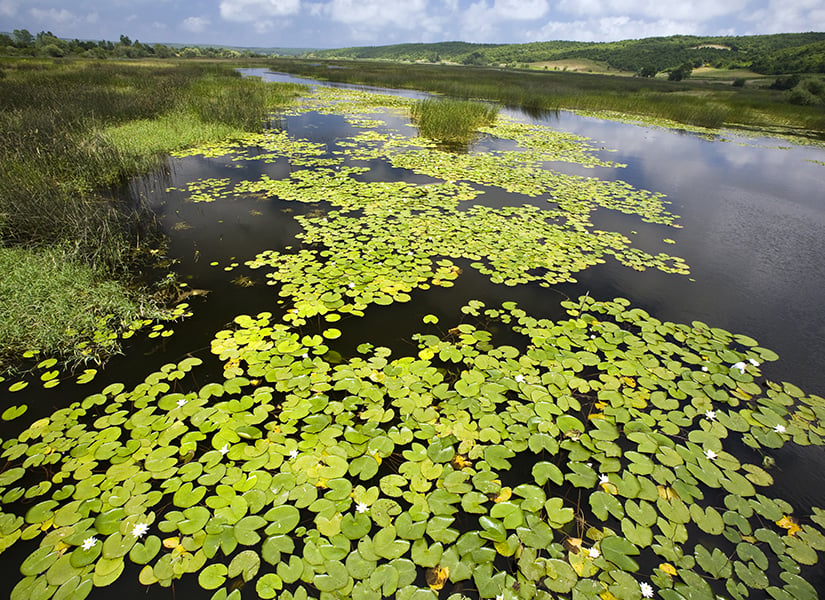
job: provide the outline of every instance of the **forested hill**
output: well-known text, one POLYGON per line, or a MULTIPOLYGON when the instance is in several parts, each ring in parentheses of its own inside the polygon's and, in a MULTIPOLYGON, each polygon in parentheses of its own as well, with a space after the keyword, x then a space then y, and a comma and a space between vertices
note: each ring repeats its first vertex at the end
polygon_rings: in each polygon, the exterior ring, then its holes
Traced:
POLYGON ((444 62, 483 65, 505 65, 546 62, 567 59, 584 59, 598 61, 613 69, 638 73, 645 71, 661 72, 688 63, 697 66, 705 64, 721 68, 746 68, 766 74, 802 72, 825 72, 825 32, 811 32, 749 36, 700 37, 683 35, 597 43, 556 41, 521 44, 476 44, 461 42, 448 42, 348 48, 316 51, 310 56, 320 58, 374 59, 378 60, 444 62))

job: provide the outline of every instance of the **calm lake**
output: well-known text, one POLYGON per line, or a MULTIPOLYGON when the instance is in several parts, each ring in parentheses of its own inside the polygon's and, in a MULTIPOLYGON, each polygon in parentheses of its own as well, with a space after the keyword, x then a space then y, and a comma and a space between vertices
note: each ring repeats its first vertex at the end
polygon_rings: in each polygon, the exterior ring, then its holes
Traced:
MULTIPOLYGON (((452 279, 453 286, 440 287, 437 280, 431 287, 412 283, 407 290, 397 282, 384 285, 360 317, 345 316, 339 321, 321 318, 324 314, 306 313, 306 335, 323 334, 323 342, 347 360, 362 353, 364 344, 391 349, 391 359, 419 355, 420 345, 412 336, 426 329, 421 320, 430 315, 442 325, 444 334, 464 319, 461 307, 476 299, 493 308, 512 301, 534 319, 569 319, 562 302, 586 295, 598 302, 623 297, 655 319, 688 325, 697 322, 755 339, 759 346, 777 352, 779 359, 762 363, 753 379, 761 386, 765 380, 793 383, 807 394, 825 396, 825 379, 822 367, 825 354, 825 320, 822 307, 825 296, 825 194, 825 148, 799 145, 779 139, 741 135, 731 132, 709 135, 600 119, 564 112, 538 117, 508 108, 501 113, 512 123, 550 129, 587 139, 568 143, 585 145, 590 166, 574 159, 540 160, 540 168, 572 179, 559 180, 584 186, 616 181, 624 182, 643 199, 663 194, 664 210, 677 216, 678 229, 659 222, 645 222, 640 215, 599 206, 589 212, 587 227, 592 238, 608 232, 627 238, 629 244, 652 257, 662 254, 682 259, 689 269, 688 275, 653 267, 640 271, 622 264, 606 251, 599 264, 590 264, 570 272, 576 281, 544 285, 542 262, 524 267, 524 281, 514 285, 496 284, 474 265, 497 252, 502 264, 516 265, 537 259, 526 250, 492 250, 486 255, 483 236, 474 240, 472 230, 462 243, 468 248, 479 242, 479 257, 453 256, 451 266, 443 266, 441 279, 452 279), (335 334, 327 334, 333 325, 335 334)), ((289 140, 305 144, 284 150, 283 144, 275 151, 258 140, 242 148, 217 150, 170 159, 168 171, 134 179, 128 187, 133 197, 145 199, 158 215, 169 241, 167 255, 175 261, 174 269, 180 280, 199 293, 188 299, 193 315, 173 326, 175 334, 167 338, 141 338, 128 347, 125 355, 113 359, 94 382, 85 386, 62 385, 59 391, 25 390, 19 397, 29 405, 29 412, 13 425, 19 429, 115 382, 122 382, 128 391, 163 366, 192 356, 204 360, 182 384, 172 383, 172 391, 184 394, 197 391, 203 385, 230 377, 233 347, 220 361, 210 350, 219 330, 238 330, 237 316, 273 313, 272 323, 277 323, 291 305, 289 298, 277 294, 287 284, 297 289, 337 260, 346 263, 348 255, 315 256, 317 265, 292 275, 272 275, 280 266, 279 257, 296 254, 299 250, 314 251, 324 246, 322 238, 339 250, 360 244, 372 244, 378 215, 393 215, 393 210, 372 184, 382 183, 402 185, 405 194, 414 187, 443 183, 431 165, 421 169, 405 168, 374 147, 376 143, 396 142, 404 151, 406 141, 417 133, 402 109, 375 107, 361 115, 346 114, 352 100, 338 98, 339 111, 329 107, 293 110, 272 118, 272 133, 285 133, 289 140), (316 170, 326 178, 319 184, 315 179, 302 188, 280 188, 271 181, 294 180, 297 171, 316 170), (353 199, 333 198, 329 182, 343 176, 364 184, 352 192, 353 199), (377 195, 374 203, 354 204, 365 189, 377 195), (246 264, 268 250, 278 254, 275 258, 260 257, 255 269, 246 264), (323 229, 327 218, 339 228, 333 234, 323 229), (250 190, 240 186, 263 181, 267 185, 250 190), (319 235, 309 241, 297 235, 319 235), (358 218, 364 218, 363 229, 359 229, 358 218), (302 195, 296 202, 290 195, 302 195)), ((765 533, 763 539, 742 525, 736 530, 743 540, 759 539, 751 545, 761 547, 753 556, 728 534, 735 519, 750 518, 748 510, 739 508, 723 492, 737 489, 732 475, 722 486, 709 484, 701 507, 712 505, 726 515, 725 542, 714 525, 704 525, 704 515, 694 516, 689 546, 696 541, 694 534, 705 540, 709 550, 720 543, 726 543, 725 552, 738 555, 742 569, 734 571, 752 598, 775 597, 783 600, 810 590, 780 576, 798 569, 801 577, 812 585, 821 596, 825 593, 825 572, 791 545, 788 554, 793 561, 770 556, 770 567, 762 567, 774 538, 765 533), (767 572, 776 595, 762 582, 756 571, 767 572)), ((725 449, 742 461, 760 465, 767 454, 776 465, 766 469, 774 481, 769 490, 756 490, 788 503, 802 523, 810 525, 812 507, 825 507, 825 454, 820 446, 786 443, 782 448, 754 450, 737 432, 724 440, 725 449)), ((498 175, 491 173, 482 183, 469 177, 471 193, 460 187, 462 179, 456 179, 450 193, 469 193, 471 197, 456 204, 456 223, 487 223, 473 211, 482 209, 511 216, 527 205, 526 221, 545 227, 545 212, 555 206, 547 194, 529 195, 524 188, 512 192, 490 182, 498 175)), ((330 572, 346 564, 357 588, 316 575, 312 585, 328 594, 315 597, 375 597, 376 591, 358 587, 359 570, 346 559, 349 549, 340 555, 330 551, 321 561, 330 572)), ((393 264, 406 265, 404 256, 420 253, 437 228, 423 226, 415 235, 393 216, 388 216, 387 231, 405 232, 409 239, 394 239, 381 244, 394 244, 393 264)), ((101 598, 122 592, 130 597, 145 597, 145 588, 137 583, 142 567, 127 561, 122 574, 113 585, 92 590, 90 597, 101 598)), ((470 157, 492 153, 505 158, 525 147, 516 140, 501 138, 485 132, 460 156, 470 157)), ((9 593, 19 580, 18 567, 37 547, 36 542, 20 542, 5 552, 4 563, 8 575, 2 589, 9 593)), ((149 597, 211 597, 212 593, 202 590, 193 574, 174 581, 174 592, 155 584, 147 588, 149 597)), ((643 550, 638 581, 654 581, 657 597, 682 598, 662 583, 668 575, 652 575, 652 569, 666 560, 643 550)), ((624 553, 608 544, 600 551, 622 570, 610 576, 611 589, 627 592, 629 598, 637 598, 646 588, 628 590, 627 572, 634 570, 623 566, 624 553)), ((485 590, 493 590, 505 580, 492 575, 471 585, 446 584, 439 597, 462 593, 470 597, 498 597, 498 593, 487 596, 485 590)), ((489 513, 514 531, 519 529, 506 523, 531 524, 526 506, 533 492, 524 492, 522 504, 510 512, 494 507, 489 513)), ((158 515, 152 533, 165 540, 175 534, 174 525, 159 534, 156 527, 164 511, 195 507, 199 500, 175 502, 176 509, 167 499, 151 509, 158 515)), ((405 577, 401 562, 410 555, 387 549, 375 553, 395 566, 382 572, 391 580, 405 577)), ((626 530, 614 519, 613 528, 632 540, 645 539, 644 533, 633 533, 633 527, 649 528, 658 521, 654 512, 652 518, 635 517, 626 530)), ((324 526, 318 526, 329 539, 341 538, 340 513, 359 513, 350 510, 322 514, 324 526), (338 527, 328 524, 338 518, 338 527)), ((449 559, 422 559, 421 548, 412 547, 413 560, 420 569, 414 583, 425 590, 423 567, 433 568, 449 559)), ((400 527, 401 517, 412 514, 415 521, 415 502, 404 496, 403 513, 395 521, 373 516, 382 532, 400 527)), ((295 494, 288 497, 301 508, 301 527, 310 527, 305 539, 311 540, 313 505, 295 494)), ((483 529, 497 545, 496 572, 506 570, 508 557, 505 540, 496 538, 491 525, 483 529)), ((243 598, 274 597, 274 578, 256 589, 250 584, 243 588, 243 598)), ((432 216, 428 200, 412 199, 417 208, 412 213, 404 212, 408 198, 397 198, 404 217, 432 216)), ((491 325, 496 343, 518 345, 518 336, 503 326, 491 325)), ((265 80, 303 82, 307 80, 260 70, 244 70, 244 74, 261 77, 265 80)), ((368 89, 372 93, 384 93, 402 102, 428 97, 421 93, 368 89)), ((450 535, 433 533, 428 541, 438 546, 438 556, 447 556, 450 535)), ((414 454, 415 442, 395 440, 395 468, 403 462, 397 450, 404 447, 404 457, 414 454)), ((704 434, 713 435, 716 420, 711 414, 701 428, 705 432, 689 439, 701 448, 704 434)), ((341 276, 353 289, 364 276, 364 270, 349 271, 341 266, 341 276)), ((607 567, 573 564, 573 568, 585 570, 577 576, 598 578, 607 567)), ((778 531, 771 509, 752 518, 778 531)), ((577 575, 568 588, 563 580, 546 588, 567 598, 577 575)), ((731 575, 720 570, 713 590, 722 594, 731 575)), ((346 298, 346 284, 331 292, 330 306, 346 298)), ((491 240, 507 236, 501 220, 493 226, 491 240)), ((821 552, 820 538, 825 539, 819 532, 817 538, 812 532, 805 543, 821 552)), ((391 498, 403 497, 394 492, 389 478, 379 486, 391 498)), ((581 432, 571 435, 561 427, 556 436, 577 443, 581 432)), ((521 463, 516 457, 513 469, 534 469, 535 459, 521 463)), ((419 442, 432 449, 435 438, 416 433, 419 442)), ((239 562, 234 577, 230 566, 229 580, 236 581, 248 564, 239 562)), ((549 515, 553 512, 542 496, 537 514, 549 515)), ((639 497, 639 505, 658 507, 656 498, 639 497)), ((50 594, 42 590, 28 597, 51 597, 61 586, 53 585, 50 594)), ((450 493, 460 493, 463 484, 445 484, 450 493)), ((458 227, 442 237, 446 245, 450 236, 464 235, 458 227)), ((565 506, 571 506, 570 484, 565 483, 565 506)), ((356 491, 351 491, 360 508, 377 500, 359 500, 356 491)), ((391 542, 401 544, 420 540, 413 535, 391 542)), ((63 578, 53 574, 52 583, 65 583, 74 573, 63 578)), ((386 359, 380 358, 371 365, 379 373, 386 359)), ((510 485, 503 474, 504 483, 516 488, 521 481, 515 474, 510 485)), ((518 589, 507 588, 505 598, 518 597, 518 589)), ((275 567, 263 564, 258 577, 269 571, 275 573, 275 567)), ((629 469, 640 476, 650 473, 637 466, 629 469)), ((616 497, 614 488, 604 487, 604 496, 616 497)), ((311 447, 293 445, 289 448, 311 453, 311 447)), ((552 579, 550 564, 539 576, 552 579)), ((271 563, 272 548, 264 551, 265 562, 271 563)), ((697 424, 706 406, 697 404, 697 424)), ((413 591, 398 591, 398 597, 413 597, 413 591)), ((384 587, 385 596, 395 596, 395 588, 384 587)), ((302 437, 308 444, 322 444, 313 437, 302 437)), ((124 556, 111 548, 102 555, 124 556)), ((704 450, 709 460, 715 460, 717 453, 704 450)), ((678 563, 677 570, 689 570, 690 564, 678 563)), ((743 433, 744 429, 729 424, 727 429, 743 433)), ((213 440, 211 452, 216 455, 220 447, 213 440)), ((691 586, 695 583, 687 574, 682 581, 691 586)), ((438 451, 431 451, 428 456, 436 463, 438 451)), ((478 564, 494 564, 475 555, 478 564)), ((629 517, 638 505, 624 508, 629 517)), ((32 567, 33 579, 44 572, 32 567)), ((489 464, 497 463, 491 456, 483 455, 489 464)), ((340 472, 327 479, 345 479, 340 472)), ((592 512, 598 514, 600 509, 591 501, 592 512)), ((620 496, 635 498, 624 492, 620 483, 620 496)), ((478 524, 474 521, 463 525, 470 529, 478 524)), ((625 453, 631 448, 618 441, 625 453)), ((369 560, 366 550, 358 559, 369 560)), ((303 541, 305 556, 310 541, 303 541)), ((433 261, 446 258, 435 253, 433 261)), ((640 442, 638 455, 646 452, 640 442)), ((707 578, 708 569, 701 571, 695 570, 707 578)), ((216 580, 222 582, 225 575, 217 574, 216 580)), ((208 506, 219 511, 217 502, 208 506)), ((564 566, 564 577, 572 567, 564 566)), ((367 260, 364 252, 356 258, 367 260)), ((503 498, 504 506, 514 504, 503 498)), ((635 380, 625 384, 635 388, 635 380)), ((322 88, 321 82, 308 82, 322 88)), ((684 505, 694 504, 686 497, 684 505)), ((284 545, 283 555, 291 553, 284 545)), ((304 291, 295 291, 297 299, 304 291)), ((272 524, 281 523, 272 516, 272 524)), ((385 457, 384 470, 390 461, 385 457)))

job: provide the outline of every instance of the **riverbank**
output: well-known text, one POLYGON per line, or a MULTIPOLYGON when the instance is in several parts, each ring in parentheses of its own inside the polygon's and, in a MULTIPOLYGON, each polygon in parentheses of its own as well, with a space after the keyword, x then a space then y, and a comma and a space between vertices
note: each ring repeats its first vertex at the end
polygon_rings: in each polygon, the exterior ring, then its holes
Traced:
MULTIPOLYGON (((22 351, 58 356, 70 361, 87 360, 90 344, 100 331, 77 317, 53 319, 47 311, 32 315, 46 298, 31 298, 35 290, 59 296, 72 305, 71 288, 56 290, 55 265, 72 273, 71 279, 89 282, 88 289, 107 290, 97 299, 87 298, 81 309, 93 322, 123 323, 160 318, 164 314, 153 294, 158 290, 134 287, 139 276, 163 258, 163 239, 158 235, 151 213, 137 201, 119 197, 117 190, 128 177, 162 167, 169 152, 260 130, 272 109, 286 105, 306 89, 299 85, 265 83, 260 80, 240 77, 231 64, 211 61, 188 62, 9 59, 2 60, 3 84, 0 88, 0 167, 4 175, 0 184, 0 260, 16 264, 25 275, 19 286, 5 285, 2 298, 3 320, 0 329, 0 369, 11 367, 22 351), (110 302, 124 309, 113 317, 110 302)), ((108 343, 92 353, 96 361, 118 347, 108 343)))

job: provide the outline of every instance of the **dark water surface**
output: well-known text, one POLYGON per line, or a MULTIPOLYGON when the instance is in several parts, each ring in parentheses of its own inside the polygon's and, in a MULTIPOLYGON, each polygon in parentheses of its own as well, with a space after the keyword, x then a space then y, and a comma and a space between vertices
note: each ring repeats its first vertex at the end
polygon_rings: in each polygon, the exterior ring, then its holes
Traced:
MULTIPOLYGON (((635 187, 665 194, 683 229, 644 224, 636 217, 602 209, 592 216, 595 227, 624 233, 646 252, 668 252, 684 258, 692 270, 689 276, 670 275, 653 270, 638 273, 612 260, 577 274, 578 283, 546 289, 533 284, 516 287, 497 286, 458 260, 463 271, 454 288, 412 292, 411 303, 369 307, 364 318, 341 322, 343 353, 366 341, 391 347, 396 354, 415 351, 409 336, 421 329, 421 316, 433 312, 447 324, 459 321, 458 307, 474 298, 493 306, 513 299, 534 316, 563 317, 559 301, 588 293, 599 301, 621 295, 659 319, 688 323, 695 320, 750 336, 780 355, 780 360, 763 366, 763 373, 771 380, 792 382, 808 393, 825 395, 825 191, 825 165, 825 150, 769 139, 724 134, 728 142, 695 134, 596 119, 563 112, 539 119, 511 109, 510 116, 588 137, 605 149, 600 158, 626 164, 626 168, 585 169, 565 163, 548 167, 605 179, 622 179, 635 187), (675 246, 662 243, 664 236, 676 240, 675 246)), ((60 393, 31 390, 19 397, 31 407, 19 427, 111 382, 135 383, 164 364, 195 354, 208 363, 197 371, 198 385, 222 376, 219 363, 209 355, 209 341, 238 314, 279 313, 276 288, 265 285, 264 277, 242 266, 264 249, 281 250, 296 243, 295 234, 301 232, 294 216, 328 208, 323 199, 317 204, 226 197, 210 203, 188 203, 184 192, 167 190, 203 178, 258 179, 263 173, 272 178, 286 177, 292 167, 284 160, 269 164, 259 161, 233 162, 225 157, 172 159, 169 173, 135 179, 130 190, 148 200, 161 218, 170 241, 169 256, 177 260, 175 270, 192 288, 208 290, 208 295, 190 300, 195 315, 175 327, 175 335, 163 342, 139 341, 112 362, 92 385, 95 389, 67 387, 60 393), (241 288, 230 281, 241 274, 250 277, 255 285, 241 288)), ((779 455, 775 486, 789 485, 784 497, 804 514, 811 505, 825 505, 825 458, 820 448, 787 448, 779 455)), ((293 137, 324 143, 332 150, 336 142, 357 132, 340 117, 310 113, 283 118, 283 126, 293 137)), ((369 179, 424 181, 428 178, 410 174, 375 160, 369 179)), ((482 200, 493 205, 537 200, 491 194, 482 200)), ((135 572, 125 572, 118 583, 139 588, 134 597, 145 596, 135 572)), ((272 81, 304 81, 291 76, 246 70, 272 81)), ((196 593, 190 582, 177 585, 177 598, 189 597, 196 593)), ((806 574, 822 595, 825 591, 823 574, 806 574)), ((151 586, 150 597, 170 597, 170 591, 151 586)), ((111 597, 115 590, 107 588, 92 591, 95 598, 111 597)), ((17 548, 8 554, 10 564, 19 565, 17 548)), ((424 93, 387 91, 410 97, 426 97, 424 93)), ((13 576, 1 587, 5 591, 17 582, 13 576)))

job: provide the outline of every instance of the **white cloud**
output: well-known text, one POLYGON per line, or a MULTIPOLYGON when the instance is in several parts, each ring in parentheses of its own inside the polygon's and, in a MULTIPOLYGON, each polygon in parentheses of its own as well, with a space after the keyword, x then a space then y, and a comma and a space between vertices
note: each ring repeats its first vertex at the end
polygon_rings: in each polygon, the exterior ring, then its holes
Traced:
POLYGON ((272 17, 282 17, 297 14, 301 8, 301 0, 222 0, 220 4, 220 11, 221 17, 229 21, 244 22, 252 22, 265 21, 272 17))
POLYGON ((209 18, 198 16, 190 16, 181 22, 181 28, 187 31, 195 33, 202 32, 209 26, 210 22, 209 18))
POLYGON ((11 17, 16 16, 19 3, 19 0, 0 0, 0 16, 11 17))
POLYGON ((348 24, 357 25, 361 28, 375 29, 388 26, 393 26, 408 29, 417 29, 429 20, 427 12, 427 0, 409 0, 405 2, 388 2, 384 0, 332 0, 327 6, 327 12, 332 20, 348 24))
POLYGON ((549 7, 546 0, 494 0, 492 4, 485 0, 480 0, 466 7, 460 18, 460 36, 463 40, 475 42, 506 42, 511 40, 514 33, 520 41, 528 41, 523 39, 523 31, 513 31, 506 29, 512 27, 514 21, 535 21, 547 14, 549 7))
POLYGON ((825 30, 825 8, 819 0, 799 0, 792 2, 771 0, 765 8, 744 16, 743 20, 753 24, 754 33, 769 33, 815 31, 825 30))
POLYGON ((59 10, 55 8, 47 9, 31 8, 29 13, 36 22, 46 24, 52 26, 61 25, 65 25, 77 22, 77 17, 68 10, 64 9, 59 10))
POLYGON ((502 19, 515 20, 529 20, 538 19, 544 16, 548 10, 548 4, 546 0, 495 0, 492 11, 496 16, 502 19))
POLYGON ((727 15, 739 15, 748 4, 749 0, 693 0, 689 2, 664 2, 660 0, 560 0, 557 6, 558 10, 570 15, 599 17, 636 16, 649 21, 664 20, 702 22, 727 15))
POLYGON ((635 20, 625 16, 615 16, 589 20, 581 20, 565 22, 559 21, 552 21, 545 24, 540 29, 528 33, 529 39, 552 40, 609 41, 681 34, 689 35, 699 33, 694 23, 682 22, 667 20, 649 21, 635 20))
POLYGON ((335 37, 344 41, 342 45, 361 45, 370 43, 385 44, 413 42, 442 41, 446 39, 452 39, 455 34, 450 25, 454 23, 457 15, 452 7, 454 3, 430 3, 426 0, 408 0, 404 2, 389 2, 385 0, 331 0, 323 7, 323 12, 332 22, 347 25, 346 31, 335 37), (435 9, 430 11, 430 5, 435 9))

